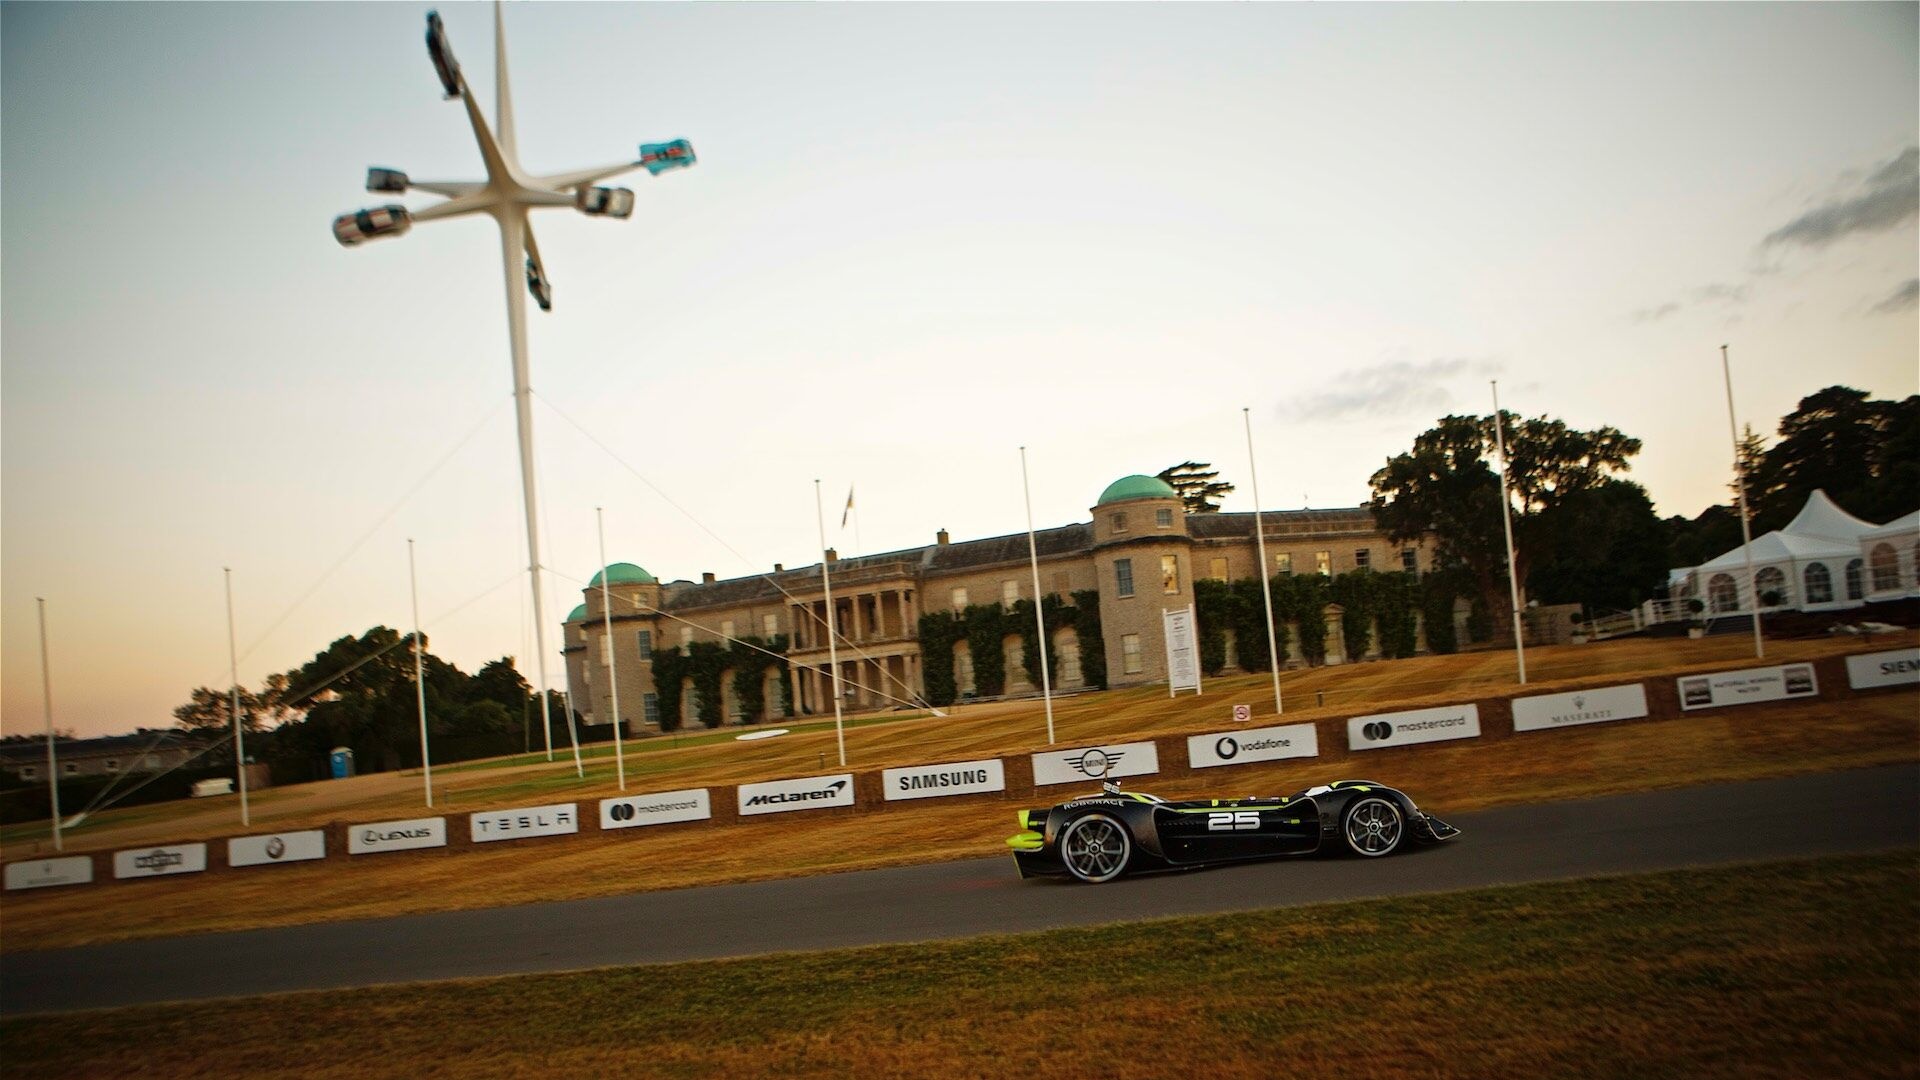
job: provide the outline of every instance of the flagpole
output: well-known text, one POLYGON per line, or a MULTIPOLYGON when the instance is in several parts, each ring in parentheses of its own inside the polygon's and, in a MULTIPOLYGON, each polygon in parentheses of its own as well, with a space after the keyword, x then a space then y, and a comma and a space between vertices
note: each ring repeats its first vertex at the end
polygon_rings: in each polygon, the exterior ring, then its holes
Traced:
POLYGON ((841 682, 841 672, 838 666, 836 616, 831 592, 830 575, 824 533, 824 519, 820 488, 820 481, 816 478, 816 511, 822 555, 821 567, 827 619, 827 631, 832 679, 831 684, 834 706, 836 738, 838 746, 840 766, 845 767, 846 761, 843 726, 841 682))
POLYGON ((1760 615, 1760 603, 1754 569, 1745 476, 1736 421, 1727 345, 1723 344, 1721 348, 1731 436, 1733 444, 1743 542, 1743 551, 1749 586, 1749 601, 1756 658, 1764 658, 1765 654, 1760 615))
MULTIPOLYGON (((604 539, 604 520, 602 508, 596 506, 596 520, 603 567, 601 573, 603 608, 603 624, 614 738, 616 753, 616 764, 619 790, 625 791, 623 744, 621 737, 621 715, 618 705, 617 672, 615 668, 613 631, 611 625, 610 576, 604 539)), ((567 707, 571 718, 570 702, 567 707)))
POLYGON ((56 852, 63 851, 62 825, 58 794, 58 781, 51 695, 49 659, 48 655, 44 598, 36 598, 38 607, 43 681, 44 706, 46 723, 46 752, 49 781, 52 836, 56 852))
POLYGON ((1512 627, 1515 639, 1519 683, 1524 686, 1527 682, 1524 650, 1524 628, 1514 551, 1508 489, 1508 461, 1504 445, 1503 422, 1497 395, 1497 379, 1490 382, 1492 389, 1497 446, 1501 463, 1500 475, 1502 514, 1512 609, 1512 627))
POLYGON ((414 625, 413 638, 413 648, 425 801, 428 808, 433 808, 433 798, 426 701, 424 690, 423 655, 417 595, 417 577, 414 540, 408 537, 410 587, 414 625))
POLYGON ((1262 586, 1276 709, 1276 714, 1283 714, 1282 694, 1279 674, 1282 658, 1277 655, 1277 639, 1272 606, 1270 572, 1265 545, 1254 451, 1251 434, 1250 409, 1242 407, 1248 447, 1250 475, 1255 505, 1255 528, 1260 569, 1259 575, 1262 586))
POLYGON ((242 822, 243 826, 250 827, 250 813, 243 743, 243 727, 240 716, 238 699, 237 656, 235 640, 230 568, 224 568, 229 634, 231 694, 230 700, 235 742, 235 756, 238 778, 242 822))
POLYGON ((1047 727, 1049 745, 1055 744, 1055 726, 1051 700, 1050 669, 1047 656, 1048 639, 1044 621, 1037 557, 1037 544, 1034 531, 1025 447, 1021 445, 1020 452, 1029 544, 1034 603, 1047 727))

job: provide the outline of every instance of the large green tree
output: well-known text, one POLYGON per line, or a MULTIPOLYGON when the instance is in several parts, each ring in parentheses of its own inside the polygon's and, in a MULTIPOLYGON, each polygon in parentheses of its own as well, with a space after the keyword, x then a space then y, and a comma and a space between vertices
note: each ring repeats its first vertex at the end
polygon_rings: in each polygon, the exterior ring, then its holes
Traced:
POLYGON ((1235 490, 1235 485, 1218 480, 1219 474, 1209 463, 1186 461, 1163 470, 1156 477, 1172 486, 1181 498, 1187 514, 1218 513, 1221 508, 1218 502, 1213 501, 1235 490))

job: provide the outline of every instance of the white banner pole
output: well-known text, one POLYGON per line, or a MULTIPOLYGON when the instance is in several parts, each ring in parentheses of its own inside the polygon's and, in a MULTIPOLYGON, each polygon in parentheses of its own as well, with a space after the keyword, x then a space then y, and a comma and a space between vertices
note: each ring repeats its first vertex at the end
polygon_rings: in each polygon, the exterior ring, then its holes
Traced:
POLYGON ((1050 674, 1047 652, 1048 639, 1042 609, 1043 605, 1037 559, 1037 545, 1034 531, 1025 447, 1021 445, 1020 452, 1029 544, 1037 632, 1039 636, 1039 651, 1049 746, 1055 744, 1055 726, 1051 701, 1050 674))
POLYGON ((413 635, 413 648, 425 800, 427 808, 433 808, 433 798, 426 701, 424 690, 423 654, 417 596, 417 577, 414 540, 408 537, 410 588, 414 626, 413 635))
POLYGON ((226 600, 229 629, 230 671, 231 685, 230 698, 235 746, 235 755, 242 821, 243 826, 250 826, 250 812, 243 737, 243 727, 240 716, 238 699, 237 656, 235 640, 230 568, 223 568, 225 579, 226 600))
POLYGON ((610 577, 604 538, 604 521, 602 508, 596 506, 596 519, 602 565, 601 573, 603 608, 603 628, 616 756, 616 765, 619 790, 626 791, 621 730, 622 719, 618 705, 617 676, 614 653, 615 649, 611 620, 610 577))
POLYGON ((1744 468, 1741 458, 1728 356, 1728 346, 1721 346, 1724 379, 1728 404, 1730 432, 1732 436, 1745 561, 1749 588, 1749 599, 1756 658, 1765 656, 1759 609, 1760 603, 1752 557, 1751 538, 1744 468))
POLYGON ((840 765, 845 768, 846 758, 843 729, 841 675, 837 659, 837 635, 835 611, 831 592, 830 575, 824 533, 824 519, 820 489, 820 481, 816 478, 816 512, 822 556, 821 568, 827 619, 827 631, 832 679, 831 686, 834 702, 835 725, 840 765))
POLYGON ((56 852, 63 851, 62 825, 58 794, 58 780, 50 680, 50 667, 48 655, 44 598, 36 598, 38 607, 46 730, 46 752, 50 794, 52 837, 56 852))
POLYGON ((1525 685, 1527 681, 1524 651, 1524 626, 1514 553, 1508 487, 1508 461, 1504 446, 1503 423, 1497 396, 1497 380, 1491 381, 1497 444, 1501 465, 1500 471, 1502 514, 1513 617, 1512 626, 1515 638, 1519 684, 1525 685))
POLYGON ((1255 505, 1254 513, 1259 565, 1259 576, 1262 587, 1276 710, 1277 715, 1284 712, 1279 672, 1282 658, 1277 655, 1277 641, 1271 594, 1270 571, 1265 547, 1258 485, 1250 422, 1250 410, 1243 407, 1243 419, 1245 423, 1249 457, 1249 467, 1255 505))

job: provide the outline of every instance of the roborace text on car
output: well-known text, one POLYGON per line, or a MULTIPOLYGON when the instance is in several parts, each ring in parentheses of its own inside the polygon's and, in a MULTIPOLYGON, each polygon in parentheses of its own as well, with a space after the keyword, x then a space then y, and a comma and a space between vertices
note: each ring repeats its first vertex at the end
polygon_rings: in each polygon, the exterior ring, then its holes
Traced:
POLYGON ((1021 876, 1066 875, 1091 883, 1106 882, 1130 870, 1164 869, 1343 850, 1372 859, 1393 853, 1407 842, 1435 843, 1458 836, 1458 830, 1418 808, 1405 793, 1370 780, 1345 780, 1282 797, 1172 802, 1105 784, 1102 794, 1074 799, 1047 809, 1022 810, 1017 816, 1023 830, 1008 840, 1021 876))

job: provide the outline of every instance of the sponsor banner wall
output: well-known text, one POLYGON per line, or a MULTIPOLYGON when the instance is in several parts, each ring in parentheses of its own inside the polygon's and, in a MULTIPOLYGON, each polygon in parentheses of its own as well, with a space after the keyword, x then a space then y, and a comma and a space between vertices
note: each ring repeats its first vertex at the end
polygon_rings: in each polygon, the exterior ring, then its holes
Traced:
POLYGON ((348 853, 355 855, 447 846, 446 818, 442 817, 427 818, 399 820, 353 825, 348 827, 348 853))
POLYGON ((1761 667, 1677 678, 1676 682, 1683 710, 1772 701, 1817 696, 1818 690, 1814 669, 1810 662, 1777 666, 1761 667))
POLYGON ((195 843, 120 851, 113 855, 114 874, 117 879, 139 878, 202 872, 207 868, 207 845, 204 841, 195 843))
POLYGON ((1317 757, 1317 732, 1314 723, 1295 724, 1188 737, 1188 758, 1191 769, 1245 764, 1291 758, 1317 757))
POLYGON ((885 800, 905 800, 1004 791, 1006 787, 1004 764, 997 759, 962 762, 889 769, 883 771, 883 790, 885 800))
POLYGON ((323 859, 326 855, 325 830, 305 830, 296 832, 229 838, 228 843, 228 865, 234 867, 266 865, 323 859))
POLYGON ((1354 717, 1346 721, 1349 749, 1355 751, 1479 737, 1481 733, 1477 704, 1467 704, 1354 717))
POLYGON ((1846 657, 1849 685, 1854 689, 1876 688, 1920 683, 1920 648, 1906 648, 1846 657))
POLYGON ((1031 755, 1035 787, 1152 774, 1159 772, 1156 743, 1150 741, 1096 746, 1072 750, 1043 752, 1031 755))
POLYGON ((605 799, 599 802, 600 829, 607 830, 711 819, 711 809, 708 789, 700 788, 605 799))
POLYGON ((825 776, 741 785, 737 788, 738 814, 746 816, 836 807, 852 806, 855 802, 853 776, 850 772, 825 776))
POLYGON ((4 871, 4 886, 6 890, 27 889, 89 883, 93 882, 93 860, 89 855, 19 861, 7 864, 4 871))
POLYGON ((1511 702, 1515 732, 1531 731, 1647 717, 1650 713, 1644 685, 1635 683, 1563 693, 1513 698, 1511 702))
POLYGON ((533 807, 477 812, 469 815, 470 839, 475 843, 479 843, 535 837, 573 834, 579 832, 579 821, 576 803, 562 803, 533 807))

